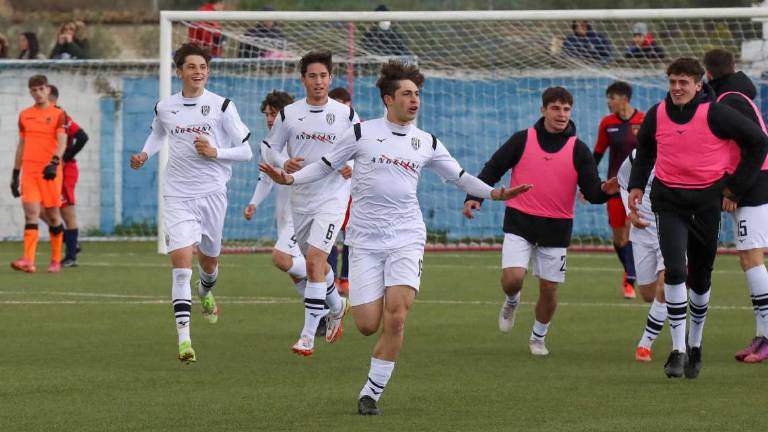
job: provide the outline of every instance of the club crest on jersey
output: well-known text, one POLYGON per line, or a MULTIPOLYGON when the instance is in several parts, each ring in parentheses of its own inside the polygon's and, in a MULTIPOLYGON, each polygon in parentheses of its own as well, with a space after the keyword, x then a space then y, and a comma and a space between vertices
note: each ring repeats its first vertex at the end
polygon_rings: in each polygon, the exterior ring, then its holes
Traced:
POLYGON ((210 106, 208 105, 202 105, 201 108, 201 113, 203 116, 207 116, 209 114, 210 110, 210 106))
POLYGON ((633 134, 633 135, 637 136, 640 129, 640 125, 632 125, 631 127, 631 131, 633 134))
POLYGON ((420 146, 420 139, 416 137, 412 137, 411 140, 411 145, 414 150, 419 150, 420 146))
POLYGON ((326 116, 326 120, 329 125, 332 125, 335 121, 335 115, 332 113, 327 113, 326 116))

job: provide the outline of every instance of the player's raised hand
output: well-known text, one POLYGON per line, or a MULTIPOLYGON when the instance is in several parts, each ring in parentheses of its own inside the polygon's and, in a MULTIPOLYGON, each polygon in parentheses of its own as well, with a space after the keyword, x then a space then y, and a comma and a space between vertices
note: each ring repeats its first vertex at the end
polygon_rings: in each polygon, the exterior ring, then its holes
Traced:
POLYGON ((469 200, 465 202, 463 212, 464 216, 468 219, 473 219, 474 215, 473 211, 479 211, 481 207, 481 202, 474 200, 469 200))
POLYGON ((726 212, 732 213, 736 211, 737 207, 737 202, 734 201, 728 197, 723 197, 722 204, 722 210, 726 212))
POLYGON ((283 167, 286 173, 291 174, 301 169, 303 165, 304 158, 297 157, 295 158, 291 158, 286 161, 283 167))
POLYGON ((256 206, 253 204, 249 204, 244 210, 243 214, 245 219, 249 221, 251 220, 256 210, 256 206))
POLYGON ((217 158, 217 152, 216 148, 212 147, 209 142, 207 138, 203 136, 197 136, 193 142, 196 150, 199 155, 206 158, 217 158))
POLYGON ((353 170, 351 166, 347 165, 344 166, 344 167, 338 170, 338 171, 342 176, 345 179, 350 179, 352 176, 352 172, 353 170))
POLYGON ((491 191, 491 198, 495 200, 505 201, 513 198, 532 189, 534 185, 530 184, 522 184, 516 186, 512 188, 507 188, 501 187, 499 190, 495 189, 491 191))
POLYGON ((141 168, 148 159, 148 157, 147 153, 143 152, 140 153, 131 155, 130 165, 132 169, 137 170, 141 168))
POLYGON ((275 183, 284 185, 288 185, 293 184, 294 179, 291 175, 282 170, 265 163, 260 163, 259 166, 260 171, 264 173, 270 177, 275 183))
POLYGON ((647 222, 643 220, 642 220, 637 212, 631 212, 629 216, 630 221, 632 225, 639 229, 644 229, 646 228, 651 224, 647 222))
POLYGON ((608 180, 602 183, 601 190, 605 193, 609 195, 614 195, 619 193, 619 185, 617 177, 613 177, 608 180))

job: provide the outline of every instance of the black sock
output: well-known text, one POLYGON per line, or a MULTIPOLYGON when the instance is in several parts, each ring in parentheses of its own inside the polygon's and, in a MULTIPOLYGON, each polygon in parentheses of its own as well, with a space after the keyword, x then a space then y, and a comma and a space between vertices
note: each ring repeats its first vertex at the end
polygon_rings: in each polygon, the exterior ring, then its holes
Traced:
POLYGON ((66 246, 66 250, 65 259, 76 259, 77 252, 77 248, 78 236, 79 231, 76 227, 75 229, 65 229, 63 239, 66 246))

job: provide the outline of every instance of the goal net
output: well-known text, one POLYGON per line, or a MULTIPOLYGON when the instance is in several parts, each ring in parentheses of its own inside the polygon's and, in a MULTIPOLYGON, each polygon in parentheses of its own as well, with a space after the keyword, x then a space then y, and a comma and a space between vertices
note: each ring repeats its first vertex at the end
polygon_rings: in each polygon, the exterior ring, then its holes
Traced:
MULTIPOLYGON (((709 48, 727 48, 736 54, 738 69, 746 71, 758 87, 757 105, 764 111, 768 108, 763 72, 768 66, 768 47, 762 21, 768 16, 768 8, 730 9, 411 12, 163 12, 161 18, 161 60, 134 62, 0 62, 0 79, 7 97, 15 101, 4 105, 0 124, 7 137, 14 137, 17 112, 29 104, 25 80, 34 73, 49 73, 62 92, 62 104, 92 137, 81 158, 81 183, 77 194, 83 206, 81 225, 85 234, 163 239, 159 187, 164 173, 156 157, 139 173, 126 168, 130 154, 139 151, 148 133, 156 100, 180 89, 170 61, 174 48, 190 40, 210 46, 215 52, 208 89, 232 99, 252 133, 251 144, 256 156, 266 128, 260 105, 265 95, 275 89, 303 98, 297 63, 301 55, 315 47, 333 50, 335 67, 332 87, 345 87, 352 93, 353 105, 363 119, 379 118, 384 112, 375 84, 380 65, 395 56, 418 64, 427 77, 417 125, 439 137, 467 171, 476 175, 493 152, 515 132, 530 126, 540 117, 540 94, 551 85, 565 86, 575 97, 573 117, 579 137, 593 148, 600 119, 607 114, 605 88, 615 80, 626 80, 634 86, 632 104, 643 112, 666 95, 664 68, 671 59, 682 56, 702 57, 709 48)), ((468 221, 460 214, 465 195, 426 169, 418 191, 431 245, 498 247, 502 237, 503 204, 488 202, 475 220, 468 221)), ((241 216, 257 182, 258 170, 256 161, 234 164, 225 229, 226 250, 235 251, 270 246, 276 237, 273 196, 263 203, 250 223, 241 216)), ((604 206, 577 203, 573 245, 584 248, 610 246, 611 235, 604 206)), ((6 216, 0 238, 18 237, 22 220, 17 201, 0 194, 0 213, 6 216)), ((721 240, 725 246, 733 240, 731 219, 725 216, 721 240)), ((608 158, 603 158, 599 171, 606 175, 608 158)), ((9 173, 12 161, 6 160, 0 166, 9 173)))

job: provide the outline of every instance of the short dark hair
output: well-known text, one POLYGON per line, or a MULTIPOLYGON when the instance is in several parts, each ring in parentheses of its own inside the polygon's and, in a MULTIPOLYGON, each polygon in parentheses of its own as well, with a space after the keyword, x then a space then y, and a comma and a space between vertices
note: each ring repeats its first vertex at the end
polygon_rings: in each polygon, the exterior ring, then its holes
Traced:
POLYGON ((695 82, 699 82, 703 77, 705 71, 699 61, 694 58, 688 57, 682 57, 673 61, 666 70, 667 76, 674 74, 677 75, 684 75, 693 77, 695 82))
POLYGON ((606 92, 606 96, 615 95, 622 96, 626 96, 627 100, 631 100, 633 90, 630 84, 626 82, 622 81, 616 81, 607 87, 606 92))
POLYGON ((48 81, 46 76, 44 75, 35 75, 28 79, 28 87, 30 88, 40 86, 46 86, 48 85, 48 81))
POLYGON ((57 87, 53 85, 49 85, 50 93, 50 97, 52 97, 58 99, 59 95, 59 92, 57 87))
POLYGON ((300 70, 302 78, 306 74, 308 67, 311 64, 318 63, 322 64, 326 67, 329 74, 330 74, 333 66, 332 61, 332 51, 325 49, 319 49, 317 50, 313 50, 309 52, 302 57, 300 61, 300 70))
POLYGON ((329 92, 328 96, 332 99, 340 101, 344 103, 351 101, 351 96, 347 89, 342 87, 338 87, 333 89, 329 92))
POLYGON ((713 49, 706 52, 703 59, 704 66, 707 72, 711 74, 713 78, 718 78, 735 72, 735 57, 733 53, 725 49, 717 48, 718 49, 713 49))
POLYGON ((274 90, 266 96, 264 100, 262 101, 260 111, 263 113, 268 105, 278 111, 282 110, 286 106, 294 102, 294 100, 292 96, 285 92, 274 90))
POLYGON ((184 43, 175 53, 173 59, 176 68, 182 68, 185 61, 188 56, 193 55, 197 55, 203 57, 207 65, 210 61, 211 57, 209 49, 196 44, 188 43, 184 43))
POLYGON ((547 88, 542 94, 542 106, 546 108, 550 104, 555 102, 559 102, 567 104, 573 106, 573 96, 565 88, 558 86, 547 88))
POLYGON ((389 60, 386 64, 382 65, 379 78, 376 84, 380 91, 380 95, 382 99, 387 95, 394 97, 396 91, 399 87, 399 81, 404 80, 410 80, 420 89, 425 81, 424 75, 419 71, 418 67, 412 64, 408 64, 395 60, 389 60))

